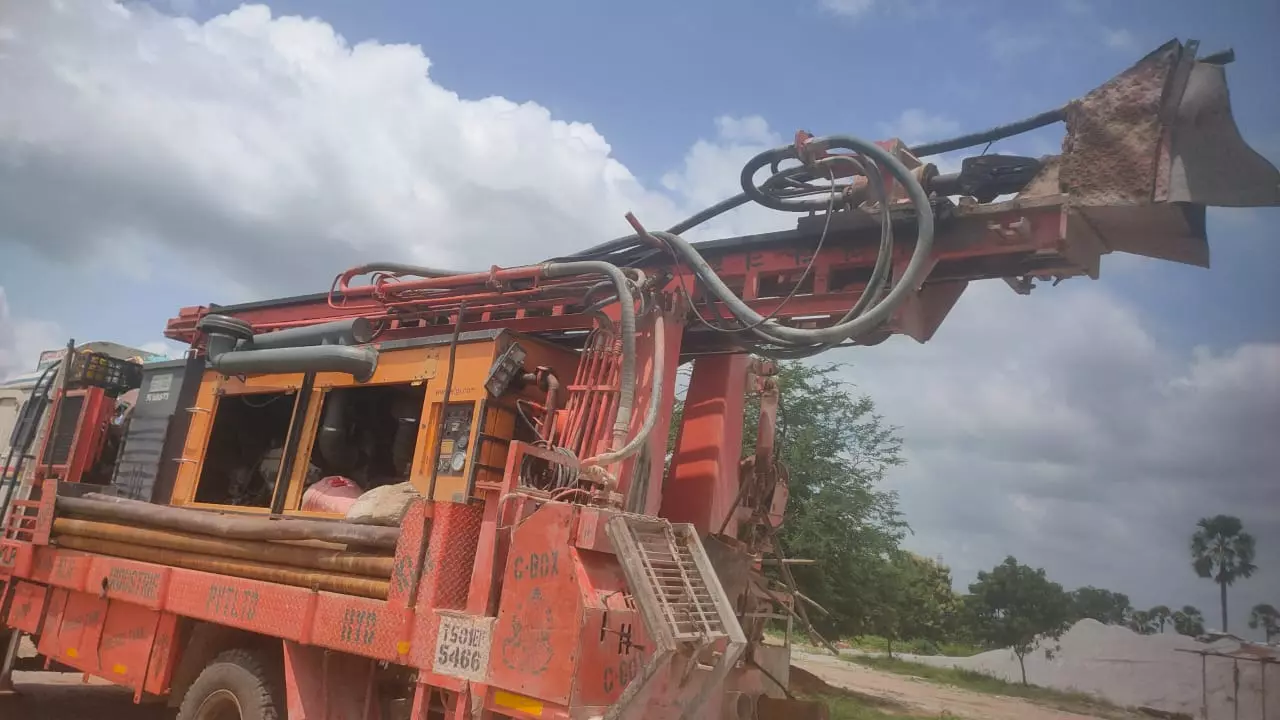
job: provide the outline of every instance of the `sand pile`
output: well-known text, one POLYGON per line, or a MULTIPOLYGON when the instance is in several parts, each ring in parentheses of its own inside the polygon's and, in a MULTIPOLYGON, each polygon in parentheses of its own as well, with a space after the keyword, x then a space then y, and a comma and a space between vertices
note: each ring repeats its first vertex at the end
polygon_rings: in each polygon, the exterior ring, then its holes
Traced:
MULTIPOLYGON (((1125 707, 1147 707, 1201 717, 1201 657, 1178 649, 1234 651, 1241 645, 1229 639, 1207 644, 1174 633, 1142 636, 1122 627, 1106 625, 1093 620, 1083 620, 1071 628, 1058 642, 1047 641, 1026 657, 1027 678, 1030 683, 1052 688, 1089 693, 1125 707), (1047 657, 1044 648, 1052 651, 1047 657)), ((1209 718, 1233 718, 1238 695, 1233 682, 1233 663, 1230 659, 1209 657, 1206 662, 1209 718)), ((1010 650, 996 650, 968 658, 916 658, 925 663, 973 669, 1017 683, 1021 679, 1018 660, 1010 650)), ((1239 662, 1239 720, 1263 720, 1260 663, 1239 662)), ((1280 720, 1280 668, 1272 664, 1266 676, 1269 691, 1266 720, 1280 720)))

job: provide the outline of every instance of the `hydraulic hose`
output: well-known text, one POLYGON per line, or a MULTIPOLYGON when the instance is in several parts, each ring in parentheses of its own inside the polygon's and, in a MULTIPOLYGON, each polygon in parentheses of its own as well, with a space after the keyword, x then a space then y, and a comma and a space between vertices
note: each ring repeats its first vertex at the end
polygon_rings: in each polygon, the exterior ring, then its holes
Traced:
MULTIPOLYGON (((892 313, 922 281, 930 268, 930 256, 933 244, 933 214, 927 194, 909 170, 894 156, 877 145, 849 136, 833 136, 814 141, 829 147, 846 148, 862 154, 884 167, 905 188, 917 215, 917 239, 913 253, 901 277, 885 297, 855 317, 850 317, 825 328, 811 329, 792 328, 772 321, 760 322, 764 319, 727 287, 703 258, 687 241, 675 234, 660 232, 653 234, 666 242, 679 258, 686 262, 715 298, 723 302, 738 321, 746 325, 757 325, 755 330, 773 342, 783 345, 813 345, 839 342, 874 329, 889 319, 892 313)), ((750 195, 760 195, 767 206, 793 211, 808 210, 807 204, 789 203, 771 196, 753 184, 754 171, 785 156, 789 150, 794 158, 794 148, 780 148, 762 154, 753 159, 743 171, 744 190, 750 195)))
POLYGON ((911 153, 919 158, 972 147, 993 142, 1036 129, 1064 120, 1066 116, 1066 105, 1016 122, 995 127, 982 131, 946 140, 923 144, 909 148, 911 153))
POLYGON ((582 461, 581 466, 586 467, 595 465, 606 466, 624 460, 637 452, 643 445, 655 427, 661 402, 665 370, 665 323, 660 309, 655 315, 653 330, 653 368, 650 399, 645 418, 639 431, 626 444, 582 461))
POLYGON ((622 348, 619 400, 613 432, 613 448, 622 446, 629 428, 634 407, 636 346, 635 341, 635 309, 627 278, 617 266, 606 262, 590 260, 565 262, 548 262, 543 267, 543 275, 548 278, 595 274, 606 275, 613 283, 619 300, 620 316, 619 332, 622 348))

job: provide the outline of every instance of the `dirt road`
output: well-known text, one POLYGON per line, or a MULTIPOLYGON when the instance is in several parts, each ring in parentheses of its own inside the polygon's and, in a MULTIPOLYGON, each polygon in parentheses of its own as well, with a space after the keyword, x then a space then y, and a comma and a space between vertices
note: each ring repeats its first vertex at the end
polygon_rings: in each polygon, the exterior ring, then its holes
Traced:
POLYGON ((84 683, 80 674, 39 672, 17 672, 14 676, 15 686, 20 694, 16 697, 0 697, 0 718, 22 720, 171 720, 174 712, 154 705, 135 706, 129 691, 102 682, 84 683))
POLYGON ((1095 717, 1048 708, 1020 699, 978 693, 897 674, 880 671, 829 656, 795 653, 792 663, 813 674, 830 685, 851 690, 901 706, 916 714, 935 715, 947 712, 956 717, 989 720, 1103 720, 1095 717))

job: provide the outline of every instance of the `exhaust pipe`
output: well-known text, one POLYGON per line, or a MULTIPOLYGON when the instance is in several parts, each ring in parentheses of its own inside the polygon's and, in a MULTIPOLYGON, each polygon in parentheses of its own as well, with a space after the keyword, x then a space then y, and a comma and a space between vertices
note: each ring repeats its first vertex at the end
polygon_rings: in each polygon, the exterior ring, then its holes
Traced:
POLYGON ((368 321, 361 319, 342 321, 254 336, 250 324, 238 319, 221 315, 206 315, 196 327, 207 335, 206 353, 209 366, 225 375, 237 375, 308 372, 340 372, 350 374, 358 382, 367 382, 377 368, 378 352, 371 347, 352 347, 349 343, 367 342, 372 338, 368 321))

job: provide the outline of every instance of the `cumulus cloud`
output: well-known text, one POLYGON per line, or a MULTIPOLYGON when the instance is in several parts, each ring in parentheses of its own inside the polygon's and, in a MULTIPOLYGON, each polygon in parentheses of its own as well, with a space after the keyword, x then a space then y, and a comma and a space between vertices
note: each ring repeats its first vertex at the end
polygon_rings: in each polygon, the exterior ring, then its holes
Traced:
POLYGON ((1104 44, 1109 48, 1126 52, 1134 52, 1138 50, 1139 45, 1137 40, 1133 33, 1126 29, 1121 28, 1119 29, 1103 28, 1102 35, 1104 44))
MULTIPOLYGON (((348 42, 322 21, 273 16, 263 7, 245 7, 200 24, 140 6, 88 1, 12 4, 0 34, 0 86, 6 87, 6 111, 0 114, 0 242, 19 243, 62 263, 105 260, 131 268, 157 248, 238 298, 318 289, 342 266, 383 257, 457 267, 534 261, 628 232, 622 214, 633 210, 649 227, 661 227, 737 191, 738 171, 751 154, 786 141, 760 117, 721 118, 656 187, 646 187, 613 156, 611 146, 590 124, 555 118, 540 104, 463 98, 432 80, 429 58, 417 46, 348 42)), ((853 362, 853 377, 905 431, 910 464, 892 478, 917 534, 910 542, 930 556, 941 552, 963 582, 1009 553, 1043 566, 1064 583, 1109 585, 1145 603, 1213 605, 1213 587, 1191 575, 1184 546, 1197 517, 1222 512, 1239 514, 1270 553, 1280 542, 1275 499, 1266 483, 1280 459, 1265 430, 1277 426, 1277 346, 1253 345, 1187 354, 1164 347, 1148 329, 1150 318, 1096 286, 1080 281, 1019 298, 998 282, 972 287, 933 341, 922 347, 901 338, 834 357, 853 362)), ((0 293, 0 375, 33 367, 38 350, 62 344, 62 332, 52 324, 11 317, 0 293)), ((881 129, 911 142, 934 139, 962 130, 954 120, 913 108, 881 129)), ((787 227, 795 218, 748 207, 707 227, 703 235, 728 235, 787 227)), ((1009 57, 1034 48, 1040 38, 1000 26, 990 48, 1009 57)), ((1243 602, 1280 575, 1274 555, 1262 556, 1263 573, 1232 596, 1243 602)), ((851 12, 872 2, 826 2, 851 12)), ((158 272, 144 263, 133 279, 158 272)))
POLYGON ((1280 465, 1280 449, 1268 438, 1280 424, 1280 344, 1249 344, 1221 351, 1176 352, 1158 344, 1138 310, 1093 284, 1038 289, 1029 297, 1018 297, 1000 284, 973 285, 933 341, 921 348, 900 337, 852 357, 852 379, 875 398, 890 421, 903 427, 910 464, 892 478, 916 533, 910 542, 926 553, 942 552, 963 583, 1009 554, 1044 567, 1068 587, 1093 584, 1129 593, 1136 604, 1195 604, 1216 617, 1216 588, 1192 573, 1186 546, 1197 518, 1218 513, 1237 514, 1258 539, 1261 571, 1253 580, 1240 582, 1231 595, 1235 616, 1280 590, 1280 495, 1274 488, 1274 468, 1280 465))
POLYGON ((834 15, 851 19, 857 19, 867 14, 875 5, 875 0, 819 0, 819 4, 822 9, 834 15))
POLYGON ((273 16, 262 6, 243 7, 202 24, 161 14, 149 7, 88 1, 71 3, 20 3, 6 13, 10 34, 1 42, 0 84, 5 85, 8 111, 0 116, 0 212, 5 236, 58 258, 115 257, 130 266, 154 242, 175 246, 244 286, 318 287, 345 262, 383 256, 457 267, 530 261, 627 233, 623 215, 629 209, 657 227, 679 216, 677 203, 644 187, 611 154, 609 143, 589 124, 554 119, 545 107, 494 97, 466 100, 432 81, 429 62, 418 46, 347 42, 323 21, 273 16))
POLYGON ((63 346, 66 340, 59 325, 49 321, 15 318, 11 312, 4 288, 0 285, 0 381, 13 376, 29 372, 35 369, 40 352, 46 350, 63 346))

